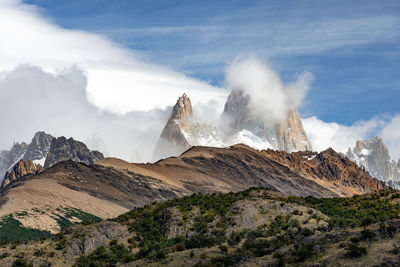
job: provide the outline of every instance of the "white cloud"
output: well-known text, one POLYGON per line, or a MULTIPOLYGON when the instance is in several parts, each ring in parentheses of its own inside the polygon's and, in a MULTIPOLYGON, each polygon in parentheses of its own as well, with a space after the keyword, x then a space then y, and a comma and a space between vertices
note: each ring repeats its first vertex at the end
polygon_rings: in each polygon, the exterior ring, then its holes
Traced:
POLYGON ((237 57, 226 69, 226 87, 232 90, 244 90, 250 97, 249 107, 254 116, 258 116, 263 119, 267 119, 272 121, 266 121, 266 123, 285 119, 288 111, 300 105, 302 100, 310 88, 310 84, 313 79, 313 75, 309 72, 305 72, 299 75, 297 81, 286 86, 282 82, 277 72, 273 70, 258 58, 254 56, 237 57))
POLYGON ((364 140, 376 136, 381 136, 388 147, 392 159, 397 160, 400 158, 400 115, 396 115, 389 119, 385 118, 374 118, 368 121, 358 121, 349 126, 343 125, 333 122, 325 122, 315 117, 303 118, 302 120, 304 128, 313 146, 316 151, 321 151, 330 147, 339 152, 346 153, 349 147, 353 148, 355 145, 357 140, 364 140))
POLYGON ((400 115, 395 115, 392 119, 382 130, 381 135, 389 147, 390 152, 393 159, 400 159, 400 115))
POLYGON ((66 67, 77 66, 87 72, 87 89, 91 101, 101 108, 115 112, 124 113, 131 111, 147 111, 157 107, 164 108, 175 102, 176 98, 184 92, 192 96, 195 102, 207 102, 211 100, 223 101, 226 92, 207 83, 188 77, 181 73, 145 62, 142 58, 141 54, 125 48, 111 41, 100 35, 93 34, 82 31, 63 29, 41 15, 40 10, 34 6, 23 3, 18 0, 9 0, 0 2, 0 70, 11 70, 21 64, 36 65, 54 73, 66 67))
POLYGON ((69 68, 56 74, 48 73, 37 67, 27 66, 21 66, 12 71, 3 73, 3 77, 0 81, 0 123, 3 127, 0 133, 0 149, 9 149, 13 142, 18 141, 29 142, 36 131, 43 130, 55 136, 61 136, 72 137, 78 140, 85 141, 94 148, 99 149, 111 156, 122 158, 129 161, 149 160, 161 131, 170 113, 170 109, 156 109, 146 112, 135 111, 120 115, 101 110, 89 103, 86 97, 86 76, 82 70, 75 68, 69 68))
MULTIPOLYGON (((108 154, 130 160, 141 158, 145 161, 149 159, 153 151, 153 147, 169 114, 168 106, 175 103, 178 96, 185 92, 191 97, 192 103, 200 109, 199 117, 214 117, 226 98, 226 91, 172 70, 146 62, 141 54, 121 46, 100 35, 74 30, 63 29, 41 14, 41 10, 20 0, 0 0, 0 122, 3 128, 0 132, 0 148, 8 148, 12 142, 20 140, 29 141, 36 130, 44 130, 54 135, 70 136, 91 143, 98 143, 99 135, 104 141, 108 154), (41 67, 21 66, 24 64, 35 65, 41 67)), ((304 25, 292 22, 288 25, 265 27, 264 22, 251 30, 236 27, 225 35, 217 29, 201 31, 205 34, 196 36, 218 46, 213 49, 206 47, 211 56, 191 51, 175 60, 187 61, 188 57, 198 61, 225 61, 224 53, 230 52, 231 56, 239 52, 229 45, 233 40, 237 40, 236 47, 247 47, 251 36, 246 35, 268 36, 268 40, 260 39, 256 43, 269 48, 269 53, 313 53, 339 47, 369 43, 379 40, 398 38, 398 32, 393 30, 400 20, 396 17, 376 17, 365 19, 326 21, 318 26, 311 23, 304 25), (376 25, 372 32, 370 25, 376 25)), ((252 96, 252 104, 256 113, 266 113, 274 119, 280 119, 286 110, 299 105, 308 91, 313 77, 308 71, 300 74, 296 82, 288 85, 283 84, 278 74, 258 59, 249 57, 237 59, 227 70, 227 87, 243 89, 252 96)), ((400 158, 400 116, 395 116, 388 122, 379 118, 364 122, 357 122, 350 126, 324 122, 314 117, 304 119, 303 124, 315 149, 321 150, 330 147, 345 153, 347 148, 354 146, 356 140, 368 138, 380 134, 388 145, 393 158, 400 158)), ((177 31, 182 29, 151 29, 154 33, 177 31)), ((227 32, 224 27, 219 30, 227 32)), ((258 46, 252 47, 258 51, 258 46)))

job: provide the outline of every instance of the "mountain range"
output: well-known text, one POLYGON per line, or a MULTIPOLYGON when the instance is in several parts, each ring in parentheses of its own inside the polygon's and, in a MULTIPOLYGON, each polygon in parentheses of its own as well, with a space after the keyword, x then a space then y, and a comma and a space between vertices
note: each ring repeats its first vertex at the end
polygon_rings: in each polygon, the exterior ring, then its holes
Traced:
MULTIPOLYGON (((242 261, 257 265, 252 259, 269 253, 256 250, 245 242, 260 242, 253 235, 258 231, 269 231, 272 224, 286 225, 294 215, 298 219, 306 219, 301 227, 297 224, 279 230, 282 235, 293 235, 286 231, 299 231, 305 238, 290 239, 289 247, 275 244, 274 251, 279 247, 291 255, 297 254, 296 242, 308 243, 307 235, 323 240, 325 231, 332 235, 338 227, 365 227, 380 220, 389 220, 392 225, 400 207, 396 203, 397 193, 388 188, 398 188, 400 183, 400 162, 391 160, 386 146, 381 138, 360 141, 344 155, 330 148, 320 152, 314 152, 296 109, 289 110, 282 121, 272 121, 252 113, 249 107, 249 97, 243 91, 232 91, 227 100, 218 126, 199 120, 194 111, 189 98, 185 93, 178 99, 156 145, 153 155, 155 163, 130 163, 117 158, 105 158, 101 152, 89 149, 85 144, 72 138, 57 137, 38 131, 30 143, 14 143, 10 150, 0 152, 0 174, 5 174, 0 189, 0 240, 10 242, 36 240, 52 237, 46 244, 64 253, 53 252, 50 261, 57 266, 75 263, 79 266, 97 265, 108 260, 114 264, 129 256, 125 261, 140 265, 168 257, 152 253, 171 253, 170 244, 182 244, 191 248, 203 249, 207 247, 224 246, 228 234, 243 230, 244 245, 230 244, 232 251, 222 251, 225 256, 204 261, 201 257, 193 257, 192 263, 216 262, 222 264, 242 261), (233 198, 227 205, 235 223, 222 229, 224 238, 219 241, 204 241, 201 236, 218 236, 219 225, 230 225, 226 218, 222 221, 214 216, 224 201, 233 198), (360 206, 377 207, 371 201, 384 205, 388 210, 373 210, 383 218, 370 218, 365 214, 354 216, 337 209, 336 204, 345 209, 349 204, 358 206, 350 212, 356 213, 360 206), (123 246, 117 242, 123 242, 138 250, 134 257, 126 250, 120 255, 123 246), (197 196, 202 200, 218 196, 219 200, 203 207, 197 196), (180 208, 162 212, 163 205, 180 208), (137 225, 136 216, 144 220, 143 225, 137 225), (87 226, 71 227, 78 223, 91 224, 87 226), (270 216, 265 216, 272 210, 280 211, 270 216), (162 228, 161 234, 150 227, 162 228), (381 195, 388 199, 381 203, 381 195), (185 200, 192 204, 184 207, 185 200), (191 226, 183 227, 187 220, 191 226), (194 246, 190 242, 203 243, 194 246), (114 258, 108 259, 108 252, 114 258), (212 242, 204 246, 203 242, 212 242), (231 255, 240 255, 240 259, 231 255)), ((38 243, 29 243, 22 249, 40 266, 44 260, 30 245, 37 247, 38 243)), ((23 258, 6 248, 0 262, 7 267, 17 263, 8 256, 23 258)), ((297 257, 276 256, 290 263, 301 262, 297 257)), ((350 251, 359 244, 350 240, 347 246, 350 251)), ((330 261, 337 263, 334 251, 329 250, 330 261)), ((322 254, 313 244, 312 250, 317 256, 322 254)), ((342 240, 347 240, 346 230, 340 233, 342 240)), ((338 239, 324 241, 337 245, 338 239)), ((277 240, 282 236, 277 232, 272 232, 277 240)), ((379 232, 374 225, 369 231, 379 232)), ((357 228, 360 236, 363 230, 357 228)), ((276 262, 269 257, 268 262, 276 262)))
MULTIPOLYGON (((386 188, 385 184, 373 178, 353 162, 331 149, 319 153, 308 151, 288 153, 281 151, 267 150, 259 151, 245 145, 236 145, 226 148, 205 147, 199 146, 193 147, 177 157, 166 158, 153 164, 144 164, 130 163, 114 158, 105 158, 89 164, 70 160, 59 162, 43 170, 34 169, 3 184, 0 193, 0 218, 13 218, 19 222, 23 228, 36 229, 45 233, 56 233, 63 229, 65 224, 69 225, 81 221, 86 215, 104 219, 114 217, 137 207, 152 203, 198 193, 236 192, 253 187, 264 187, 290 196, 341 197, 376 192, 386 188), (71 210, 80 216, 71 216, 71 210)), ((32 161, 20 161, 18 166, 32 166, 32 161)), ((0 226, 0 238, 3 233, 0 226)))
MULTIPOLYGON (((235 144, 242 143, 259 150, 271 149, 288 152, 307 151, 312 151, 312 145, 308 138, 296 109, 289 110, 284 121, 272 122, 260 115, 253 115, 249 108, 250 96, 239 90, 234 90, 228 97, 218 126, 213 125, 206 122, 199 121, 195 115, 189 97, 185 94, 179 97, 165 126, 156 145, 153 155, 153 161, 170 156, 176 156, 193 146, 202 146, 225 147, 235 144)), ((374 177, 394 188, 400 188, 400 158, 398 163, 391 159, 387 147, 381 138, 375 137, 368 140, 357 141, 354 148, 349 148, 345 156, 367 171, 374 177)))
POLYGON ((65 160, 72 160, 89 164, 91 164, 98 160, 105 158, 99 151, 90 151, 84 143, 77 141, 72 138, 68 139, 64 137, 55 138, 52 136, 43 132, 37 132, 34 136, 32 140, 28 145, 24 142, 20 143, 15 143, 9 151, 5 150, 0 152, 0 177, 3 178, 2 185, 8 184, 11 180, 15 180, 15 178, 41 171, 43 168, 47 168, 58 162, 65 160))
POLYGON ((218 127, 207 122, 198 121, 193 111, 190 98, 184 93, 177 101, 172 110, 172 113, 161 134, 154 151, 153 156, 153 160, 178 155, 192 146, 202 146, 225 147, 235 144, 243 143, 257 149, 265 149, 270 148, 290 152, 306 150, 312 150, 312 146, 307 137, 296 109, 287 112, 285 121, 269 122, 263 118, 252 115, 249 108, 249 96, 242 91, 235 90, 229 95, 222 114, 220 120, 218 127))
MULTIPOLYGON (((312 151, 312 146, 302 125, 301 120, 296 109, 290 110, 286 115, 286 119, 278 122, 269 122, 261 116, 254 116, 249 109, 250 97, 242 91, 234 90, 228 97, 219 124, 215 125, 199 120, 194 111, 189 97, 185 94, 179 97, 154 149, 153 156, 153 162, 170 156, 177 156, 193 146, 227 147, 236 144, 242 143, 259 150, 272 149, 289 152, 306 151, 312 151)), ((43 132, 37 132, 29 144, 23 143, 15 143, 9 151, 0 151, 0 178, 7 176, 7 181, 18 175, 18 170, 22 165, 17 162, 21 160, 27 161, 31 160, 33 164, 29 173, 33 173, 34 165, 39 165, 46 168, 59 161, 69 159, 90 164, 104 157, 99 151, 91 151, 81 142, 62 137, 56 138, 43 132)), ((388 149, 381 138, 376 137, 369 140, 358 140, 355 147, 349 149, 345 156, 356 163, 370 173, 373 177, 385 182, 389 186, 400 189, 400 160, 396 162, 390 158, 388 149)))

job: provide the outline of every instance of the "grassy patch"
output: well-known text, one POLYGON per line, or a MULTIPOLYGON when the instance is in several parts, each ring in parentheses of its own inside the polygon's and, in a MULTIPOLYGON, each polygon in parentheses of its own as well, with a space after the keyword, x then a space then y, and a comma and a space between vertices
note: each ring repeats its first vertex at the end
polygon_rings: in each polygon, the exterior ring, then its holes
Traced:
POLYGON ((38 229, 27 228, 23 226, 21 222, 15 219, 11 215, 4 218, 0 223, 0 241, 19 241, 34 240, 38 240, 42 238, 50 237, 51 233, 47 231, 38 230, 38 229))
POLYGON ((90 223, 98 221, 102 220, 101 219, 101 218, 78 209, 72 208, 65 208, 62 210, 59 208, 55 209, 64 213, 63 215, 53 213, 53 218, 56 220, 60 227, 61 231, 62 231, 71 226, 80 222, 71 222, 71 219, 75 218, 79 219, 82 223, 90 223))

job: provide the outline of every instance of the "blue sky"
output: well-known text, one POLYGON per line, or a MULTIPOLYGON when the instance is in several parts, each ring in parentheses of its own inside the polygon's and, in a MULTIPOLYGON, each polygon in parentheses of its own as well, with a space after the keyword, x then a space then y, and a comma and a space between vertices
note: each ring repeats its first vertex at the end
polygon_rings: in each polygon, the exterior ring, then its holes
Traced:
POLYGON ((378 115, 400 113, 399 103, 400 95, 400 1, 172 1, 92 0, 88 1, 76 0, 32 0, 24 2, 42 7, 41 14, 47 17, 64 28, 77 29, 100 34, 137 52, 148 61, 174 69, 217 85, 222 85, 225 65, 239 55, 253 53, 266 59, 272 68, 279 72, 284 82, 294 81, 296 73, 309 70, 315 77, 312 88, 300 110, 303 116, 316 116, 325 121, 333 121, 347 125, 359 120, 368 120, 378 115))

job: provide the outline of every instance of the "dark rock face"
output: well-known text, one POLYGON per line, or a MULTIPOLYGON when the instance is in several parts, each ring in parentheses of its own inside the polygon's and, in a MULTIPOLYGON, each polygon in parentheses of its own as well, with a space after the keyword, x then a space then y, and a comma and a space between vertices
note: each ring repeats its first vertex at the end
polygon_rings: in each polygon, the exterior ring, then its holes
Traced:
POLYGON ((6 172, 4 179, 0 187, 4 187, 9 184, 9 183, 22 177, 29 174, 37 174, 43 171, 43 167, 39 164, 34 164, 31 160, 23 161, 25 160, 20 160, 11 170, 6 172))
POLYGON ((11 168, 12 169, 21 159, 25 161, 31 160, 32 161, 42 161, 42 165, 50 148, 51 141, 53 137, 50 135, 43 132, 37 132, 28 146, 25 142, 19 143, 15 143, 9 151, 4 150, 0 152, 0 177, 3 177, 7 171, 12 172, 11 168))
POLYGON ((27 152, 25 154, 23 159, 26 160, 40 160, 47 157, 47 153, 48 153, 50 148, 51 142, 53 138, 51 135, 47 134, 44 132, 37 132, 30 143, 27 148, 27 152))
POLYGON ((11 181, 28 174, 34 174, 38 168, 38 164, 42 165, 46 168, 60 161, 67 160, 72 160, 82 162, 86 164, 92 164, 96 161, 105 158, 99 151, 90 151, 84 143, 63 137, 56 138, 44 132, 37 132, 29 144, 23 143, 15 143, 10 151, 0 151, 0 178, 5 176, 8 180, 4 181, 3 185, 7 184, 11 181))
POLYGON ((97 151, 93 151, 89 150, 85 144, 81 142, 77 141, 72 138, 67 139, 64 137, 57 138, 53 138, 46 160, 43 167, 47 168, 53 165, 58 162, 65 160, 71 160, 81 162, 90 165, 99 160, 104 158, 103 154, 97 151))

